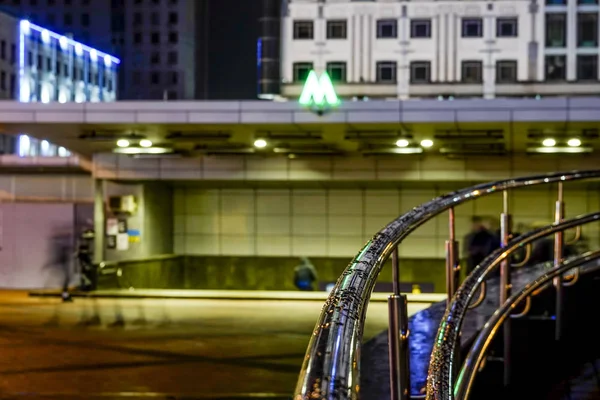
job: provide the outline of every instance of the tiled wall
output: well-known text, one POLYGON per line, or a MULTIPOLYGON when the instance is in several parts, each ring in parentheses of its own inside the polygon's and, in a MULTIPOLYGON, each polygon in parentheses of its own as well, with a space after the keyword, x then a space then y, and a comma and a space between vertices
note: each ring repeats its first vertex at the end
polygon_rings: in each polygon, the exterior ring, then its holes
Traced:
MULTIPOLYGON (((370 237, 394 218, 416 206, 441 194, 436 189, 372 190, 295 189, 283 190, 245 189, 237 190, 217 189, 205 190, 187 187, 175 189, 174 245, 176 253, 192 255, 299 256, 353 257, 370 237)), ((444 242, 448 236, 447 213, 425 224, 405 240, 400 248, 400 255, 407 258, 442 258, 444 254, 444 242)), ((552 222, 556 189, 550 187, 542 189, 513 191, 509 198, 516 224, 540 221, 552 222)), ((462 205, 456 209, 457 236, 460 240, 468 232, 471 215, 499 215, 502 204, 502 196, 497 194, 462 205)), ((596 190, 566 190, 565 196, 567 216, 600 210, 600 197, 596 190)), ((590 225, 583 232, 595 246, 600 236, 598 226, 590 225)))

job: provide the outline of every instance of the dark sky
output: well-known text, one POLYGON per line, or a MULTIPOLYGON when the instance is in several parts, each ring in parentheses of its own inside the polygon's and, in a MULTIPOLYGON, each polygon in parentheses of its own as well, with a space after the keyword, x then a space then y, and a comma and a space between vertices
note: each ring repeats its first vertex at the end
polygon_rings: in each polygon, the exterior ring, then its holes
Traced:
POLYGON ((210 28, 208 32, 209 40, 208 90, 210 99, 256 99, 257 93, 256 45, 259 34, 259 20, 261 11, 260 0, 209 0, 209 20, 210 28))

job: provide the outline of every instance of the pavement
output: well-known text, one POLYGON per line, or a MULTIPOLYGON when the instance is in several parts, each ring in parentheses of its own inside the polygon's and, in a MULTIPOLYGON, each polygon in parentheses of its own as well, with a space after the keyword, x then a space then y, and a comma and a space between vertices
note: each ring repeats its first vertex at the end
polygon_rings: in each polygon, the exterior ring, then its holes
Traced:
MULTIPOLYGON (((0 399, 7 399, 182 399, 286 399, 293 391, 304 354, 323 302, 303 299, 283 301, 269 299, 253 300, 169 298, 78 297, 71 303, 63 303, 53 296, 31 297, 27 291, 2 291, 0 297, 0 399)), ((364 340, 373 337, 387 328, 387 304, 374 301, 369 307, 364 340)), ((408 303, 410 315, 426 307, 429 303, 408 303)))
MULTIPOLYGON (((254 300, 283 301, 320 301, 325 302, 330 292, 320 291, 307 292, 299 291, 274 291, 242 290, 175 290, 153 289, 131 289, 101 290, 86 292, 72 291, 72 295, 76 297, 101 298, 135 298, 158 299, 204 299, 227 300, 254 300)), ((446 295, 437 293, 406 293, 408 302, 432 304, 446 299, 446 295)), ((39 297, 60 297, 61 291, 50 289, 30 290, 30 296, 39 297)), ((390 293, 372 293, 371 302, 387 302, 390 293)))

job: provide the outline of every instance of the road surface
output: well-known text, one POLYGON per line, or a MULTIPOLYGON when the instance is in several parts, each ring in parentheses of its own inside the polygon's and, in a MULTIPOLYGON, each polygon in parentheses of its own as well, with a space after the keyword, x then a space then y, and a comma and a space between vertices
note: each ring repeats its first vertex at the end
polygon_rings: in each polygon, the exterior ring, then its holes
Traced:
MULTIPOLYGON (((247 398, 251 396, 261 398, 284 398, 292 392, 304 353, 323 302, 308 301, 165 300, 135 299, 77 299, 72 303, 63 304, 55 298, 31 298, 24 292, 0 292, 0 399, 140 399, 144 398, 201 399, 247 398)), ((387 328, 386 303, 371 303, 365 337, 370 337, 387 328)), ((409 304, 411 314, 427 304, 409 304)))

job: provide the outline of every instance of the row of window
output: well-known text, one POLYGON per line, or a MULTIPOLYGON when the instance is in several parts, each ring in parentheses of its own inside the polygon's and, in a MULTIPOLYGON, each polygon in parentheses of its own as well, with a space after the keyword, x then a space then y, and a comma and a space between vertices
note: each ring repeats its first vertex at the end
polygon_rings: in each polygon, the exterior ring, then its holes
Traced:
MULTIPOLYGON (((578 47, 598 47, 598 13, 577 13, 577 20, 576 39, 578 47)), ((546 47, 561 48, 566 47, 567 41, 567 13, 548 13, 546 16, 546 47)))
MULTIPOLYGON (((43 5, 44 1, 48 6, 53 6, 57 5, 57 0, 21 0, 0 0, 0 4, 11 4, 15 6, 19 6, 24 5, 28 2, 32 6, 43 5)), ((90 4, 91 0, 62 0, 64 5, 75 5, 72 3, 80 3, 78 4, 86 6, 90 4)))
MULTIPOLYGON (((161 43, 161 32, 152 32, 150 35, 150 43, 157 45, 161 43)), ((168 37, 168 43, 173 44, 177 44, 179 40, 179 36, 177 32, 169 32, 168 37)), ((144 35, 142 32, 135 32, 133 36, 133 40, 135 44, 142 44, 144 35)))
MULTIPOLYGON (((177 85, 179 82, 179 73, 176 71, 171 71, 164 73, 154 71, 149 73, 149 83, 155 85, 177 85)), ((134 71, 131 75, 132 80, 130 81, 135 85, 141 85, 147 83, 143 81, 143 71, 134 71)))
MULTIPOLYGON (((15 6, 18 6, 26 4, 26 0, 0 0, 0 4, 11 4, 15 6)), ((134 4, 138 5, 147 4, 160 4, 160 0, 134 0, 134 4)), ((28 0, 29 5, 34 6, 43 5, 42 1, 36 0, 28 0)), ((55 6, 60 0, 45 0, 46 5, 51 6, 55 6)), ((86 6, 90 4, 91 0, 78 0, 78 4, 86 6)), ((74 0, 62 0, 62 3, 67 6, 74 5, 74 0)), ((178 3, 178 0, 169 0, 169 4, 174 5, 178 3)), ((113 0, 113 5, 117 5, 115 1, 113 0)))
MULTIPOLYGON (((34 56, 31 50, 28 54, 28 62, 29 66, 36 66, 39 71, 46 70, 44 71, 56 74, 57 76, 62 74, 65 78, 69 78, 69 64, 58 61, 53 65, 52 58, 50 57, 44 57, 40 54, 37 55, 37 63, 34 63, 34 56), (44 66, 44 58, 45 60, 45 69, 44 66)), ((100 78, 99 73, 88 70, 87 75, 87 79, 85 79, 84 69, 76 66, 73 69, 73 73, 72 80, 86 80, 92 84, 96 85, 100 85, 100 78)), ((113 91, 113 81, 110 72, 103 77, 103 84, 109 91, 113 91)))
MULTIPOLYGON (((141 25, 144 23, 143 16, 142 12, 135 12, 133 15, 133 25, 141 25)), ((152 12, 150 15, 150 21, 152 25, 160 25, 161 21, 160 14, 157 12, 152 12)), ((167 20, 169 24, 173 25, 179 22, 178 14, 175 12, 169 12, 167 20)))
POLYGON ((10 94, 10 98, 16 99, 16 89, 17 91, 16 82, 16 77, 14 73, 10 74, 2 70, 0 73, 0 91, 6 92, 8 90, 10 94))
MULTIPOLYGON (((549 5, 567 5, 568 0, 546 0, 546 4, 549 5)), ((582 5, 593 5, 598 4, 598 0, 577 0, 577 4, 582 5)))
MULTIPOLYGON (((482 18, 462 17, 461 36, 465 38, 477 38, 483 36, 484 22, 482 18)), ((518 37, 518 19, 515 17, 496 18, 496 37, 518 37)), ((379 19, 376 24, 376 37, 382 39, 392 39, 398 37, 398 21, 395 19, 379 19)), ((296 20, 293 24, 293 38, 297 40, 310 40, 314 39, 314 21, 308 20, 296 20)), ((410 22, 410 38, 431 38, 432 33, 431 24, 431 19, 412 19, 410 22)), ((328 20, 326 23, 326 35, 327 39, 347 39, 347 20, 328 20)))
MULTIPOLYGON (((578 55, 577 62, 576 79, 582 81, 598 80, 598 55, 578 55)), ((566 81, 566 56, 546 56, 545 63, 545 75, 546 81, 566 81)), ((483 62, 479 60, 464 60, 461 64, 461 83, 483 83, 483 62)), ((496 64, 496 83, 513 83, 518 82, 518 62, 514 60, 498 60, 496 64)), ((410 65, 410 82, 416 84, 431 83, 431 61, 412 61, 410 65)), ((392 84, 397 82, 397 61, 381 61, 376 63, 376 82, 392 84)), ((343 62, 330 62, 326 64, 326 69, 333 82, 347 82, 347 64, 343 62)), ((293 64, 293 77, 295 82, 304 82, 314 67, 311 62, 301 62, 293 64)))
MULTIPOLYGON (((577 47, 598 47, 598 13, 583 12, 577 14, 577 47)), ((546 47, 565 47, 567 42, 567 13, 548 13, 546 17, 546 47)), ((484 30, 484 20, 480 18, 462 17, 461 34, 462 38, 482 38, 484 30)), ((496 18, 496 38, 518 37, 518 18, 496 18)), ((412 19, 410 23, 410 38, 432 38, 431 19, 412 19)), ((376 29, 376 37, 382 39, 398 37, 398 21, 394 19, 377 20, 376 29)), ((326 27, 326 33, 327 39, 347 39, 347 20, 328 20, 326 27)), ((294 22, 294 39, 301 40, 310 40, 314 38, 314 21, 303 20, 294 22)))

